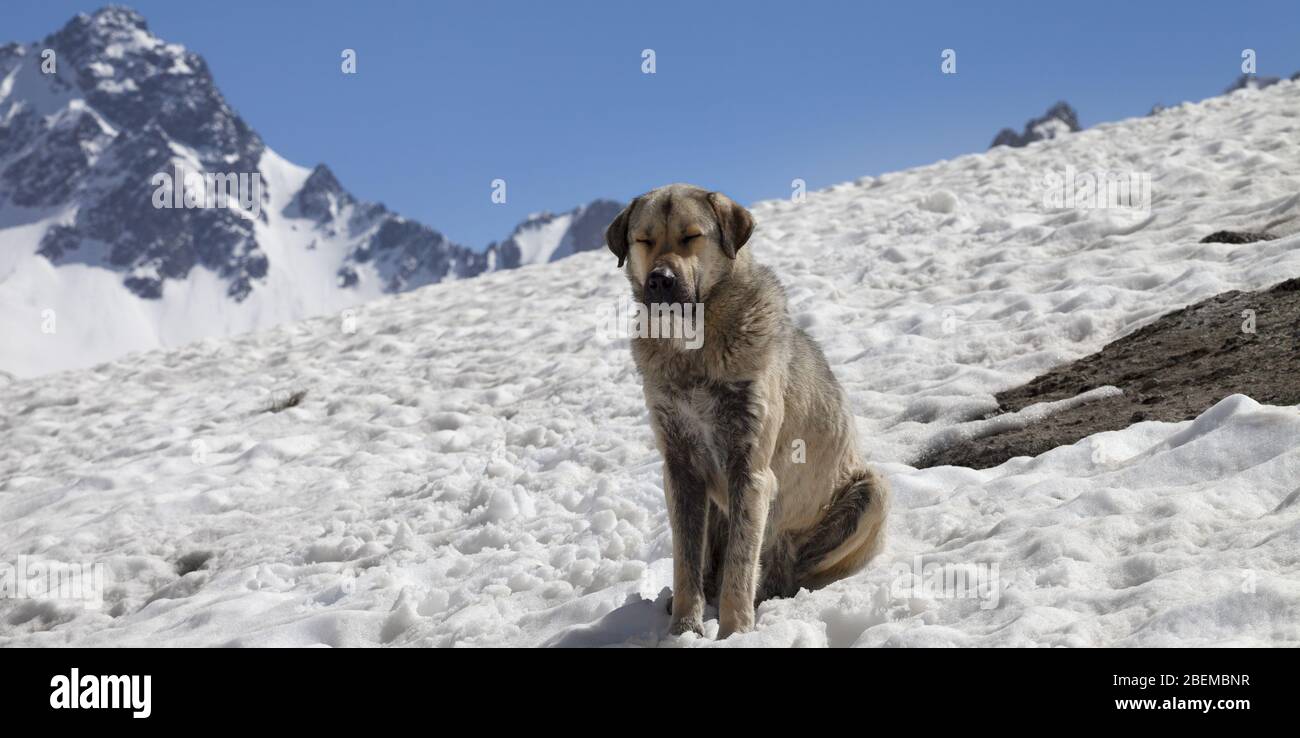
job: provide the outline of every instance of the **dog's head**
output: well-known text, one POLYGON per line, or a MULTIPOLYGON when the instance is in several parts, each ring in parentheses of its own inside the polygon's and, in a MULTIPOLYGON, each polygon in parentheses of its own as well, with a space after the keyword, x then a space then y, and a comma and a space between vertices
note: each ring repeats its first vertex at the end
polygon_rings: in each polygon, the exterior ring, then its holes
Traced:
POLYGON ((748 240, 755 226, 750 212, 724 195, 690 185, 676 184, 656 189, 638 197, 615 218, 606 231, 607 246, 618 258, 619 267, 626 263, 626 273, 638 302, 646 304, 665 303, 698 303, 735 267, 739 251, 748 240))

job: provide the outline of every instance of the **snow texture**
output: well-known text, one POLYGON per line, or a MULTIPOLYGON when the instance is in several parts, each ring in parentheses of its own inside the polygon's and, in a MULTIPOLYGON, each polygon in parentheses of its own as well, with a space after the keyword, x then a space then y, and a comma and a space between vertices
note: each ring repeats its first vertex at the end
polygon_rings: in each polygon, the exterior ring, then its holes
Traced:
MULTIPOLYGON (((0 599, 0 645, 479 646, 905 646, 1300 645, 1300 411, 1227 396, 1192 422, 1139 424, 987 470, 909 467, 929 445, 969 432, 996 407, 993 394, 1094 350, 1171 309, 1232 289, 1254 289, 1300 273, 1300 235, 1242 246, 1197 243, 1212 230, 1253 226, 1297 215, 1300 182, 1300 85, 1284 82, 1015 149, 1008 147, 810 193, 805 201, 759 203, 751 248, 787 285, 795 321, 821 342, 861 427, 863 451, 889 478, 896 492, 885 551, 867 570, 824 589, 760 605, 756 631, 728 639, 666 636, 671 547, 660 470, 626 340, 596 328, 628 289, 610 254, 598 252, 381 298, 358 308, 354 325, 333 316, 129 357, 99 367, 0 384, 0 558, 104 563, 109 574, 101 610, 64 602, 0 599), (1074 169, 1136 169, 1153 175, 1151 212, 1043 209, 1043 176, 1074 169)), ((41 351, 35 340, 6 350, 41 351)))

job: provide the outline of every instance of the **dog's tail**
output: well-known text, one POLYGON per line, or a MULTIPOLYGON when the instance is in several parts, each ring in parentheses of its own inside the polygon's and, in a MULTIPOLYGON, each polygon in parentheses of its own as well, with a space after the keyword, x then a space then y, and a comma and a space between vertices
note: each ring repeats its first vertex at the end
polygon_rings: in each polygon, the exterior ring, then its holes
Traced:
POLYGON ((866 468, 855 474, 835 494, 819 520, 807 534, 801 537, 797 556, 796 577, 800 586, 816 589, 857 571, 879 553, 884 543, 885 523, 890 503, 890 491, 886 480, 872 469, 866 468))

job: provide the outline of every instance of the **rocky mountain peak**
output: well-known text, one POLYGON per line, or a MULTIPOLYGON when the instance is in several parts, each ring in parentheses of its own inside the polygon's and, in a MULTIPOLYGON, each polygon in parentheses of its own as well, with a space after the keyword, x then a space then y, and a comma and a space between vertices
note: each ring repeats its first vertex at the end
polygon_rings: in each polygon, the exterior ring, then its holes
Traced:
POLYGON ((60 65, 59 78, 71 79, 90 105, 121 130, 133 132, 152 120, 172 139, 197 151, 204 158, 218 159, 236 153, 235 170, 252 172, 264 146, 261 140, 234 111, 219 92, 203 57, 177 44, 167 44, 149 32, 145 18, 130 8, 110 6, 89 15, 78 15, 42 42, 43 47, 55 50, 60 65))
POLYGON ((330 168, 323 163, 316 166, 306 180, 286 210, 286 216, 307 218, 317 222, 323 222, 338 216, 345 207, 356 203, 355 199, 344 189, 330 168))

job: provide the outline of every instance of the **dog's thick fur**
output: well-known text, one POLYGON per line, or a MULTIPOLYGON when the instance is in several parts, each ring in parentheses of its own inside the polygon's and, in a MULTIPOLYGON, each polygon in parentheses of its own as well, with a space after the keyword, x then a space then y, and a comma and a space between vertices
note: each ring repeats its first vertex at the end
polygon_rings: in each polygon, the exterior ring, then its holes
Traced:
POLYGON ((688 185, 670 185, 636 198, 607 228, 607 245, 623 265, 637 303, 647 304, 649 290, 659 303, 695 304, 703 309, 703 344, 691 351, 677 338, 633 337, 631 342, 655 436, 664 461, 663 478, 673 537, 674 574, 671 633, 703 632, 704 599, 717 596, 721 637, 753 629, 755 603, 767 598, 792 596, 802 587, 817 588, 862 568, 882 547, 889 492, 885 482, 860 460, 853 418, 846 409, 842 391, 817 344, 790 320, 784 290, 771 270, 755 262, 746 244, 755 225, 749 212, 725 196, 688 185), (652 273, 672 278, 672 294, 663 293, 662 281, 646 285, 652 273))

